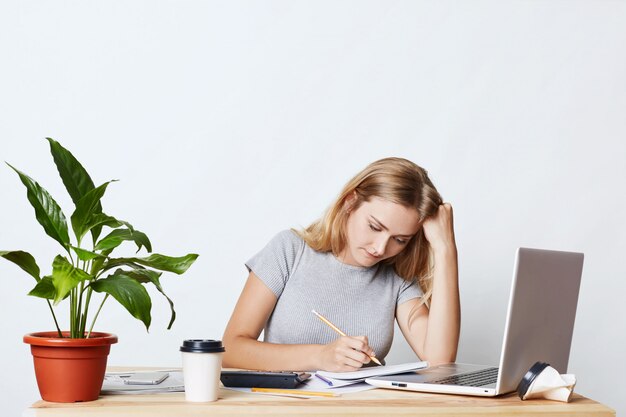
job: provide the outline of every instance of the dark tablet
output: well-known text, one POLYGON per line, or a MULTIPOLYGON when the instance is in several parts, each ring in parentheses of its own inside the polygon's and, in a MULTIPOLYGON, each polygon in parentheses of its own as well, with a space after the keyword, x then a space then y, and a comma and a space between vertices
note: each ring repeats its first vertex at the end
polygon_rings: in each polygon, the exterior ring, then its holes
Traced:
POLYGON ((221 371, 221 380, 225 387, 244 387, 275 388, 286 388, 288 389, 296 387, 311 376, 311 374, 302 372, 273 372, 251 371, 221 371))

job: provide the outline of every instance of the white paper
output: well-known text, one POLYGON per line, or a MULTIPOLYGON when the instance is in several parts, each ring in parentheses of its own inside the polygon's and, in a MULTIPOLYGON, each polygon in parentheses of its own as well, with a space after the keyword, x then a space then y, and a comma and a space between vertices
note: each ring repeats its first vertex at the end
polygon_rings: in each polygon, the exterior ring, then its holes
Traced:
POLYGON ((253 392, 251 388, 229 387, 223 387, 229 390, 255 394, 270 395, 287 396, 296 397, 309 398, 312 396, 307 396, 302 394, 303 391, 326 392, 337 394, 343 394, 363 391, 376 388, 363 382, 349 383, 345 386, 339 387, 332 387, 320 380, 314 380, 310 379, 301 384, 297 387, 292 389, 279 389, 282 391, 289 392, 287 393, 277 393, 257 392, 253 392))
POLYGON ((414 362, 401 364, 381 366, 375 366, 351 372, 338 372, 318 371, 317 374, 332 380, 356 381, 360 381, 370 377, 399 374, 427 368, 428 367, 428 363, 424 361, 420 362, 414 362))
POLYGON ((556 369, 549 366, 538 375, 528 389, 523 398, 524 400, 531 399, 544 398, 557 401, 568 402, 570 401, 576 381, 575 375, 571 374, 564 374, 560 375, 556 369))
POLYGON ((354 381, 330 380, 333 382, 333 386, 329 386, 326 382, 312 376, 310 379, 299 385, 297 389, 312 391, 326 391, 334 393, 344 393, 357 392, 369 389, 371 386, 359 380, 354 381))

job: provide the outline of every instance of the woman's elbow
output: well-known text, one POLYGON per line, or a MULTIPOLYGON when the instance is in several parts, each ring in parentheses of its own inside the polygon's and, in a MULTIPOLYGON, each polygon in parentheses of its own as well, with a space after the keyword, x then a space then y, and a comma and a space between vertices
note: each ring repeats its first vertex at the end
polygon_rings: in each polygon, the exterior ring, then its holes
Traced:
POLYGON ((226 331, 222 340, 225 350, 222 361, 223 367, 236 368, 242 368, 244 365, 246 354, 245 355, 246 347, 250 341, 256 340, 249 336, 233 333, 226 331))
POLYGON ((429 366, 435 366, 452 363, 456 362, 456 351, 452 352, 447 352, 449 353, 439 351, 441 352, 431 353, 426 353, 422 356, 420 356, 420 359, 428 362, 429 366))
POLYGON ((440 357, 436 358, 428 359, 430 358, 423 359, 428 362, 429 367, 453 363, 455 362, 455 358, 453 357, 443 358, 445 357, 440 357))
POLYGON ((236 347, 238 346, 237 339, 239 336, 235 334, 227 329, 222 338, 222 342, 225 350, 223 356, 222 363, 223 367, 237 367, 236 360, 238 356, 236 352, 236 347))

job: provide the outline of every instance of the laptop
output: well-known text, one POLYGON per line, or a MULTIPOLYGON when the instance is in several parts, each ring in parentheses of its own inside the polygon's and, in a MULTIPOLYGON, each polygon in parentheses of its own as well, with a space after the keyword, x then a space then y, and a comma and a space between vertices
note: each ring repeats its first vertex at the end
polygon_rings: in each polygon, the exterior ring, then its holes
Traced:
POLYGON ((538 361, 547 362, 560 373, 566 373, 568 364, 584 258, 582 253, 523 248, 519 248, 516 254, 514 271, 499 367, 456 363, 437 366, 421 371, 366 379, 367 383, 377 387, 402 390, 491 397, 515 391, 521 379, 533 364, 538 361))

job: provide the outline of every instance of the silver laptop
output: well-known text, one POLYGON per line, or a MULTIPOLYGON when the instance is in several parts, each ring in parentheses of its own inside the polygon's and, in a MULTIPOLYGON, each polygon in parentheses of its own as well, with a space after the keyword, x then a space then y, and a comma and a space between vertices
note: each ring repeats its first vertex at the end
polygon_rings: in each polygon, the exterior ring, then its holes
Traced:
POLYGON ((397 375, 368 378, 366 382, 377 387, 395 389, 426 392, 483 396, 495 396, 515 391, 521 379, 533 364, 538 361, 546 362, 561 373, 566 373, 568 364, 584 258, 582 253, 520 248, 517 251, 499 368, 458 363, 437 366, 421 371, 397 375))

